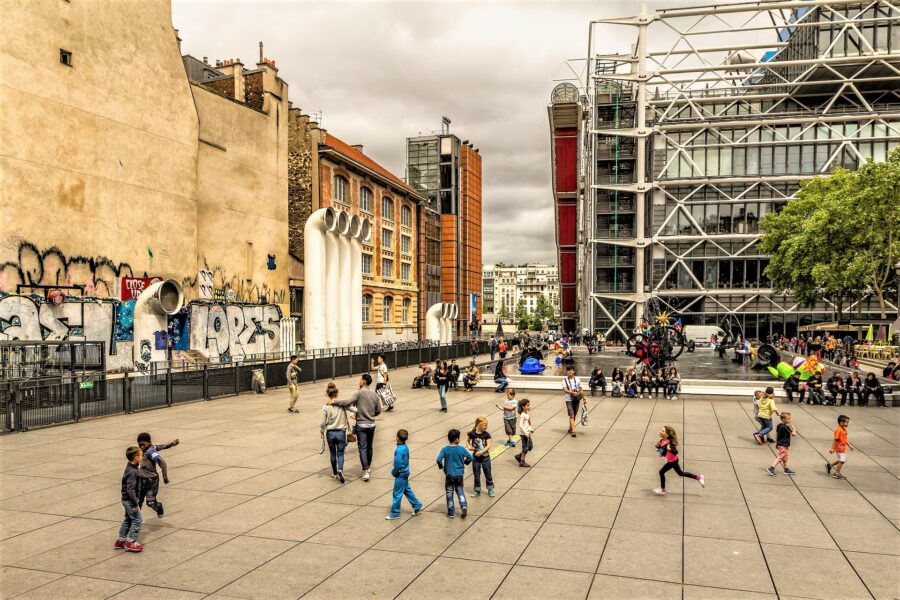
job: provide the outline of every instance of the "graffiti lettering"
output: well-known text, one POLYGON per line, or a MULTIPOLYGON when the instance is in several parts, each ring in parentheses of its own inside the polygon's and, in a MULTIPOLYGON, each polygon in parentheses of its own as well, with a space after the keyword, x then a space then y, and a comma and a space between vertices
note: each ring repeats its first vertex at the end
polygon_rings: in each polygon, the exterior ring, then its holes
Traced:
POLYGON ((281 351, 281 333, 279 323, 282 317, 282 313, 277 305, 250 305, 234 304, 225 306, 213 303, 193 302, 188 307, 190 323, 190 349, 198 350, 211 357, 215 356, 227 361, 244 358, 251 355, 281 351))
POLYGON ((121 298, 123 301, 132 300, 136 300, 144 290, 152 284, 163 280, 159 277, 121 277, 121 298))
POLYGON ((105 257, 87 257, 79 256, 67 257, 57 246, 41 251, 34 245, 28 242, 19 243, 17 262, 0 263, 0 291, 12 293, 29 290, 20 290, 19 286, 26 288, 30 286, 76 286, 83 287, 85 296, 117 297, 116 281, 118 277, 133 277, 132 268, 126 263, 117 263, 105 257))

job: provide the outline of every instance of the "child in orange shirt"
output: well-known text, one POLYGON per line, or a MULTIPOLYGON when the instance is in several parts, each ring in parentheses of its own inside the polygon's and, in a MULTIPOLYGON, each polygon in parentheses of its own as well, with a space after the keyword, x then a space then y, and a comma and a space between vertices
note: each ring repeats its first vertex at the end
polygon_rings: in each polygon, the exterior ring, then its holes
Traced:
POLYGON ((851 419, 843 414, 838 417, 838 425, 834 432, 834 441, 829 453, 837 455, 837 460, 832 463, 827 463, 827 473, 831 473, 834 468, 833 478, 838 479, 845 479, 841 472, 842 468, 846 460, 846 449, 855 450, 854 446, 848 441, 848 437, 847 428, 851 419))

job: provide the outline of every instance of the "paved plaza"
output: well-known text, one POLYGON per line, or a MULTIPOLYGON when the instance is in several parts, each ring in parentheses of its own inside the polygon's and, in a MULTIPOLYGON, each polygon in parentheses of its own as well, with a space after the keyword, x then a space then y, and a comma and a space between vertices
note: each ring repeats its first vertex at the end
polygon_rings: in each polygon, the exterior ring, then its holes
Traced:
MULTIPOLYGON (((860 448, 849 455, 844 482, 827 477, 824 467, 838 409, 826 407, 791 407, 798 430, 790 457, 798 475, 770 477, 763 470, 773 459, 773 449, 755 446, 750 402, 602 399, 591 403, 590 425, 570 438, 561 394, 519 393, 532 400, 535 451, 529 455, 530 469, 519 468, 505 447, 493 459, 497 496, 470 498, 468 519, 445 517, 443 478, 434 461, 451 427, 468 430, 478 415, 488 415, 496 446, 504 440, 497 395, 488 390, 449 393, 450 413, 440 413, 436 390, 406 390, 412 369, 393 371, 398 405, 379 419, 372 481, 362 482, 355 444, 347 449, 347 484, 331 479, 327 452, 321 455, 318 426, 325 382, 301 386, 300 414, 288 414, 286 389, 74 424, 0 437, 0 595, 5 598, 381 598, 652 599, 893 598, 900 596, 900 456, 897 445, 900 412, 892 409, 850 408, 850 441, 860 448), (180 437, 181 445, 166 451, 171 482, 159 493, 167 512, 161 520, 145 508, 144 553, 132 554, 112 549, 122 512, 118 497, 125 450, 146 429, 158 443, 180 437), (387 521, 394 431, 409 429, 413 490, 428 508, 414 518, 405 500, 401 520, 387 521), (661 424, 672 424, 682 437, 682 466, 706 476, 706 487, 669 476, 669 496, 654 496, 660 462, 653 448, 661 424)), ((343 398, 357 386, 352 378, 338 380, 343 398)))

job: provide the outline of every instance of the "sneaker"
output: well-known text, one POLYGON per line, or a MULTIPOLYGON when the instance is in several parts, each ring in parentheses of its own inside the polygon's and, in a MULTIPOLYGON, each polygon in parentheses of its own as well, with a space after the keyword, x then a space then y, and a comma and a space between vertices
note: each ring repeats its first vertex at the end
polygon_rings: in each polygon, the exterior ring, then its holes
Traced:
POLYGON ((576 438, 574 437, 578 437, 577 436, 576 432, 572 431, 571 433, 571 437, 576 438))
POLYGON ((362 476, 362 480, 365 482, 368 482, 370 478, 370 472, 369 470, 365 470, 362 476))
POLYGON ((527 468, 531 466, 530 465, 522 460, 519 461, 519 466, 527 468))
POLYGON ((654 494, 659 495, 666 495, 666 490, 661 488, 655 488, 653 491, 654 494))
POLYGON ((766 470, 769 475, 774 477, 775 476, 777 475, 775 468, 771 466, 768 466, 766 470))
POLYGON ((836 472, 831 476, 835 479, 845 479, 845 477, 839 473, 836 472))
POLYGON ((769 443, 775 443, 775 440, 770 437, 766 437, 766 441, 769 443))
POLYGON ((784 473, 786 475, 795 475, 797 471, 790 469, 785 468, 784 473))
POLYGON ((515 448, 517 444, 517 442, 515 441, 511 441, 509 445, 511 446, 509 447, 515 448))
POLYGON ((124 547, 127 551, 134 552, 140 552, 144 549, 142 545, 136 541, 126 542, 124 547))
POLYGON ((337 477, 341 484, 345 483, 345 479, 342 471, 340 469, 337 474, 337 477))
POLYGON ((442 408, 441 410, 440 408, 440 412, 445 413, 449 412, 448 411, 446 408, 442 408))
POLYGON ((826 473, 831 475, 832 465, 830 462, 827 462, 826 465, 826 473))
POLYGON ((466 518, 467 516, 467 507, 462 507, 461 510, 461 515, 460 513, 461 518, 466 518))
POLYGON ((395 520, 400 518, 400 515, 394 516, 389 514, 385 516, 385 520, 395 520))
POLYGON ((413 512, 412 515, 415 516, 419 515, 422 511, 423 510, 423 506, 421 506, 413 510, 413 512))
POLYGON ((476 497, 480 496, 480 491, 476 491, 478 490, 471 492, 471 497, 476 497))
POLYGON ((520 463, 522 462, 522 457, 521 453, 514 456, 515 460, 520 463))
POLYGON ((156 512, 158 518, 160 518, 164 516, 164 507, 162 503, 158 501, 157 505, 156 512))
POLYGON ((489 497, 495 497, 495 493, 493 488, 488 489, 488 493, 489 497))
POLYGON ((755 433, 754 436, 753 436, 759 446, 760 445, 763 443, 763 438, 757 433, 755 433))
POLYGON ((114 544, 114 548, 117 549, 124 549, 127 541, 123 540, 117 539, 114 544))
POLYGON ((705 480, 703 475, 702 474, 698 476, 697 480, 698 482, 701 486, 701 488, 705 488, 705 480))
POLYGON ((455 514, 451 513, 447 513, 447 517, 453 519, 451 518, 455 518, 455 514))
POLYGON ((673 395, 671 398, 673 400, 677 400, 678 398, 678 397, 673 395))

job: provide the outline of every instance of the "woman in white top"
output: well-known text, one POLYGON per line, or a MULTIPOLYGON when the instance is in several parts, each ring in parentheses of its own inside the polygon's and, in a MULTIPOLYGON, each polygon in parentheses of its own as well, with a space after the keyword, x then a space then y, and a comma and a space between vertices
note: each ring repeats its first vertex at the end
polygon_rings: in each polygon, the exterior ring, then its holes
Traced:
MULTIPOLYGON (((330 454, 330 460, 334 478, 344 484, 345 480, 343 473, 344 459, 344 453, 347 443, 347 434, 349 427, 347 411, 356 412, 356 406, 351 406, 346 408, 326 403, 323 407, 323 411, 320 426, 321 435, 328 445, 330 454)), ((326 389, 326 394, 329 399, 336 399, 338 395, 338 389, 334 383, 329 383, 326 389)))

